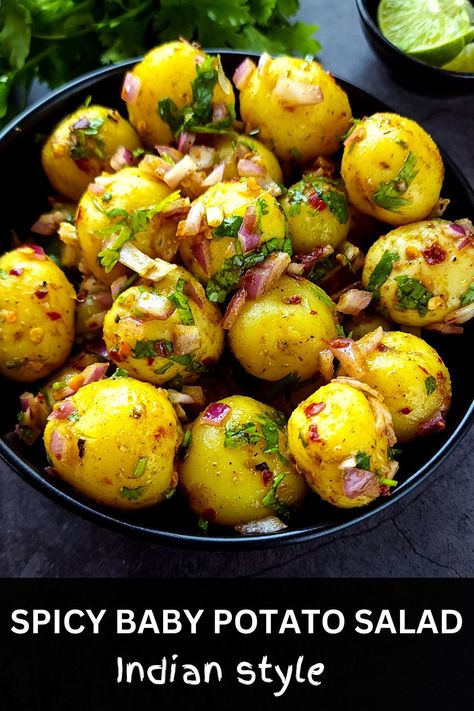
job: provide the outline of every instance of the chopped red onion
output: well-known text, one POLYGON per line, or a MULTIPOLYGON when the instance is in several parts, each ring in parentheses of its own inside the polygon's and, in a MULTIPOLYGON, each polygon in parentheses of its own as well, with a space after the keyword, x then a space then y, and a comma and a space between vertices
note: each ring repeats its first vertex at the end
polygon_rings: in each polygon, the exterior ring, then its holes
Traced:
POLYGON ((348 338, 337 337, 326 342, 329 348, 333 354, 339 361, 346 374, 353 378, 358 379, 364 376, 366 372, 366 366, 362 354, 353 340, 348 338))
POLYGON ((417 433, 420 436, 425 436, 437 432, 443 431, 446 427, 446 423, 443 414, 440 412, 438 412, 429 419, 418 426, 417 433))
POLYGON ((121 94, 121 98, 125 101, 132 104, 136 101, 141 87, 141 80, 131 72, 127 72, 125 75, 122 87, 121 94))
POLYGON ((104 186, 96 183, 97 182, 91 182, 87 188, 87 192, 91 194, 99 196, 103 194, 105 190, 104 186))
POLYGON ((191 148, 189 152, 190 156, 200 170, 210 168, 213 164, 215 156, 215 150, 212 146, 196 145, 191 148))
POLYGON ((233 296, 227 307, 223 320, 222 325, 225 330, 229 330, 235 322, 245 303, 247 297, 247 293, 245 289, 241 287, 233 296))
POLYGON ((197 170, 197 166, 196 165, 189 155, 186 155, 168 171, 163 176, 164 181, 171 189, 175 189, 184 178, 197 170))
POLYGON ((53 430, 50 441, 50 450, 52 454, 56 459, 61 460, 63 456, 67 450, 67 441, 57 430, 53 430))
POLYGON ((289 107, 300 106, 306 106, 315 105, 321 103, 324 99, 323 93, 320 86, 307 82, 303 82, 289 78, 280 75, 273 90, 272 95, 279 99, 281 103, 289 107))
POLYGON ((113 281, 110 288, 111 292, 111 296, 114 301, 119 295, 121 293, 127 282, 127 277, 123 275, 119 277, 113 281))
POLYGON ((169 401, 173 404, 187 405, 191 405, 195 404, 194 400, 191 395, 186 394, 172 389, 168 389, 167 394, 169 401))
POLYGON ((226 104, 221 103, 217 103, 212 105, 212 121, 217 122, 221 121, 228 117, 229 113, 229 110, 226 104))
POLYGON ((193 256, 206 275, 209 276, 210 272, 211 257, 210 252, 209 244, 208 240, 204 240, 196 244, 192 245, 191 250, 193 256))
POLYGON ((319 354, 319 371, 322 377, 328 382, 334 377, 334 356, 332 352, 328 349, 323 349, 319 354))
POLYGON ((353 467, 345 469, 343 477, 343 490, 346 497, 350 499, 354 499, 360 496, 364 496, 372 498, 378 497, 380 493, 378 479, 373 472, 353 467))
POLYGON ((207 424, 216 425, 221 425, 230 413, 232 409, 225 403, 218 402, 216 403, 212 403, 209 405, 201 416, 201 421, 207 424))
POLYGON ((190 150, 194 143, 196 138, 196 134, 186 132, 182 132, 180 136, 178 142, 178 150, 183 154, 187 154, 190 150))
POLYGON ((90 122, 88 118, 84 117, 83 117, 78 120, 71 126, 72 130, 81 130, 86 129, 90 127, 90 122))
POLYGON ((30 255, 39 260, 46 260, 46 254, 42 247, 33 243, 29 243, 21 246, 18 250, 27 253, 25 254, 30 254, 30 250, 34 253, 30 255))
POLYGON ((465 323, 474 317, 474 302, 457 309, 448 314, 445 318, 446 323, 451 324, 461 324, 465 323))
POLYGON ((246 290, 248 298, 254 299, 258 298, 272 289, 280 277, 283 275, 291 261, 289 255, 283 252, 275 252, 268 256, 261 264, 250 269, 245 273, 241 282, 241 286, 246 290))
POLYGON ((76 411, 73 402, 68 398, 63 400, 60 404, 56 405, 51 413, 48 417, 48 420, 62 420, 66 419, 76 411))
POLYGON ((174 312, 176 308, 175 304, 166 297, 152 292, 147 292, 145 291, 138 296, 136 303, 136 307, 145 314, 151 316, 155 319, 160 320, 167 320, 174 312))
POLYGON ((467 235, 458 240, 458 241, 456 245, 458 251, 462 251, 465 248, 469 246, 474 245, 474 240, 471 236, 467 235))
POLYGON ((372 297, 372 293, 370 292, 356 289, 350 289, 342 293, 336 306, 337 311, 345 314, 358 315, 370 304, 372 297))
POLYGON ((175 355, 185 355, 190 353, 200 347, 201 343, 201 338, 198 326, 192 325, 187 325, 175 324, 172 337, 173 347, 173 351, 175 355))
POLYGON ((132 154, 129 149, 124 146, 120 146, 113 155, 110 160, 110 164, 111 168, 115 171, 119 171, 126 166, 131 166, 133 162, 133 158, 132 154))
POLYGON ((282 190, 279 184, 271 179, 271 178, 265 175, 262 177, 257 177, 256 182, 267 192, 274 197, 280 197, 282 194, 282 190))
POLYGON ((449 223, 448 227, 452 233, 453 232, 455 235, 464 236, 466 235, 466 231, 463 226, 455 223, 449 223))
POLYGON ((381 343, 384 333, 383 328, 380 326, 365 336, 364 340, 357 341, 357 347, 361 353, 365 357, 371 353, 376 350, 381 343))
POLYGON ((244 177, 251 176, 256 177, 265 175, 265 170, 264 166, 252 159, 241 158, 237 164, 237 171, 240 177, 244 177))
POLYGON ((256 68, 256 66, 254 62, 247 57, 237 68, 234 73, 233 77, 233 81, 237 89, 242 90, 247 84, 252 73, 256 68))
POLYGON ((260 234, 256 233, 257 219, 256 209, 255 205, 251 205, 246 208, 246 210, 243 221, 238 233, 238 237, 244 253, 254 250, 260 244, 260 234))
POLYGON ((448 335, 459 335, 463 333, 464 327, 449 323, 434 323, 423 327, 427 330, 436 332, 448 335))
POLYGON ((206 300, 199 294, 195 285, 192 281, 187 281, 183 289, 183 293, 195 302, 198 306, 202 307, 206 300))
POLYGON ((225 168, 226 166, 225 162, 218 163, 212 171, 202 182, 202 187, 209 187, 218 183, 223 180, 225 168))
POLYGON ((30 229, 33 233, 48 236, 54 235, 58 231, 60 223, 68 218, 67 217, 66 213, 60 210, 56 210, 49 213, 42 214, 30 229))
POLYGON ((95 363, 86 367, 81 374, 83 378, 83 386, 87 385, 93 382, 99 381, 104 377, 109 366, 109 363, 95 363))
POLYGON ((176 265, 167 262, 159 258, 153 259, 146 255, 130 243, 126 243, 121 249, 119 259, 120 263, 136 272, 146 279, 153 281, 158 281, 163 278, 172 271, 176 270, 176 265))
POLYGON ((167 156, 172 159, 175 164, 179 163, 184 157, 183 152, 174 148, 170 146, 164 145, 156 145, 155 148, 161 157, 167 156))

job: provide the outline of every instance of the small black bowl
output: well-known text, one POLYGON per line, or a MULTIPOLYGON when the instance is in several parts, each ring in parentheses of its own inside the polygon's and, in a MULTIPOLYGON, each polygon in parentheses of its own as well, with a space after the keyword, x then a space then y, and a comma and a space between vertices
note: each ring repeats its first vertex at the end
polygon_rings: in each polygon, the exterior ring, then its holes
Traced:
POLYGON ((374 52, 384 63, 395 78, 409 87, 423 93, 434 94, 440 98, 447 95, 458 95, 474 92, 474 73, 465 73, 446 70, 432 66, 408 55, 400 50, 383 35, 377 24, 377 10, 380 0, 356 0, 356 4, 359 14, 363 31, 368 43, 374 52))
MULTIPOLYGON (((430 477, 435 469, 455 447, 474 421, 474 406, 472 399, 474 372, 469 344, 474 328, 471 322, 462 337, 450 337, 433 334, 426 338, 439 352, 452 375, 453 399, 445 431, 403 447, 399 477, 400 483, 389 498, 380 498, 365 509, 342 510, 320 501, 316 495, 309 496, 287 530, 274 534, 244 537, 229 528, 214 527, 207 536, 200 533, 195 520, 178 495, 158 508, 129 512, 106 508, 82 496, 57 478, 52 478, 45 473, 46 458, 41 441, 30 448, 12 434, 19 406, 18 395, 26 389, 24 384, 12 382, 0 377, 2 404, 0 411, 0 457, 31 485, 67 509, 99 524, 126 534, 139 536, 165 544, 191 548, 234 550, 274 546, 323 537, 354 525, 373 516, 399 501, 430 477)), ((93 101, 125 111, 124 103, 119 100, 124 73, 139 60, 129 60, 116 66, 103 68, 70 82, 24 112, 0 133, 0 164, 8 167, 8 178, 2 186, 2 215, 0 224, 4 238, 2 251, 9 249, 8 236, 13 229, 24 240, 28 237, 30 226, 47 205, 46 199, 52 190, 41 168, 38 137, 48 135, 56 123, 83 103, 90 94, 93 101)), ((443 195, 452 199, 446 214, 447 220, 474 216, 474 193, 451 160, 443 153, 446 170, 443 195)), ((341 79, 336 80, 348 94, 355 117, 390 109, 377 99, 352 84, 341 79)), ((246 55, 226 50, 220 53, 224 69, 229 77, 246 55)))

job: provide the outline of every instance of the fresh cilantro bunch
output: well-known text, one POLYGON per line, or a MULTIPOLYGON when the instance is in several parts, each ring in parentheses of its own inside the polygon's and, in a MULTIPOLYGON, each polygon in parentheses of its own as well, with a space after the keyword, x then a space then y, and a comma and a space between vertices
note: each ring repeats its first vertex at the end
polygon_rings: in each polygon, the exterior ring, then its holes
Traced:
POLYGON ((101 64, 109 64, 140 55, 157 44, 183 37, 209 47, 215 46, 278 53, 316 54, 321 46, 312 37, 318 26, 289 20, 299 9, 301 0, 183 0, 0 0, 0 121, 11 118, 19 107, 18 99, 24 101, 33 80, 38 79, 52 87, 60 85, 80 74, 96 68, 101 64), (16 103, 12 97, 12 88, 17 88, 16 103))

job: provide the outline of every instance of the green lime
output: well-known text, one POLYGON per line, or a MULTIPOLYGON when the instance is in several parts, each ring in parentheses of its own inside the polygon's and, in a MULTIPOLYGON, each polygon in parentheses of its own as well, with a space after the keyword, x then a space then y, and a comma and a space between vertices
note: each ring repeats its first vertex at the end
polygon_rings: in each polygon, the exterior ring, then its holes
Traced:
POLYGON ((436 66, 441 66, 453 60, 474 38, 474 29, 472 23, 472 7, 469 0, 380 0, 377 17, 379 26, 385 37, 402 51, 420 60, 436 66))
POLYGON ((451 62, 443 66, 443 69, 459 72, 474 73, 474 43, 471 43, 464 48, 451 62))

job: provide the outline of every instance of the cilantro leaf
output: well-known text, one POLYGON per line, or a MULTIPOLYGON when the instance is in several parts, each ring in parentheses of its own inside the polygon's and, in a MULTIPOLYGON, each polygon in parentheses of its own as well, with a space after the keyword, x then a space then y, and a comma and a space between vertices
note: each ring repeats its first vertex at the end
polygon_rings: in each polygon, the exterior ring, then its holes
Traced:
POLYGON ((124 486, 123 485, 120 489, 121 496, 131 501, 138 501, 142 495, 145 490, 145 486, 142 486, 131 488, 124 486))
POLYGON ((273 510, 278 516, 287 517, 289 514, 289 510, 287 505, 278 498, 278 489, 285 477, 287 473, 281 473, 274 478, 272 484, 270 491, 265 496, 262 501, 263 505, 273 510))
POLYGON ((400 196, 405 193, 418 173, 414 168, 417 160, 416 155, 410 151, 407 155, 403 165, 398 172, 395 178, 386 182, 381 182, 372 197, 373 201, 379 206, 393 212, 398 212, 400 208, 409 203, 410 200, 400 196))
POLYGON ((370 472, 371 456, 366 453, 367 452, 358 451, 355 457, 356 461, 356 467, 370 472))
POLYGON ((224 219, 222 223, 213 231, 213 236, 217 238, 225 237, 229 237, 236 238, 243 222, 243 217, 236 215, 229 217, 224 219))
POLYGON ((99 136, 100 129, 104 123, 105 118, 95 118, 79 120, 70 129, 71 136, 70 151, 69 155, 73 160, 95 158, 104 159, 104 142, 99 136))
POLYGON ((239 425, 235 427, 231 427, 229 423, 226 425, 224 439, 224 447, 229 448, 239 448, 251 444, 256 444, 262 440, 262 434, 258 432, 256 424, 252 422, 249 422, 242 425, 239 425))
POLYGON ((179 278, 176 284, 176 291, 172 294, 168 296, 169 300, 176 306, 180 320, 183 325, 194 325, 195 321, 189 303, 189 299, 184 293, 184 289, 186 285, 185 279, 179 278))
POLYGON ((162 339, 157 340, 137 340, 132 350, 133 356, 136 358, 146 358, 150 357, 155 358, 160 355, 165 354, 161 357, 165 357, 173 353, 173 347, 172 342, 162 339))
POLYGON ((461 306, 466 306, 470 304, 474 301, 474 282, 472 283, 471 283, 466 292, 463 296, 461 300, 461 306))
POLYGON ((144 457, 140 458, 139 458, 134 470, 133 475, 134 478, 141 478, 145 472, 148 462, 148 458, 144 457))
POLYGON ((380 287, 385 283, 391 272, 394 264, 400 258, 397 252, 393 252, 385 251, 378 263, 371 274, 368 282, 367 289, 372 292, 375 299, 380 298, 380 287))
POLYGON ((396 298, 401 309, 417 309, 420 316, 425 316, 427 312, 427 305, 433 294, 427 290, 421 282, 405 275, 394 277, 397 284, 396 298))
POLYGON ((430 375, 425 380, 425 385, 426 391, 428 396, 434 392, 436 390, 437 386, 437 382, 435 377, 430 375))

